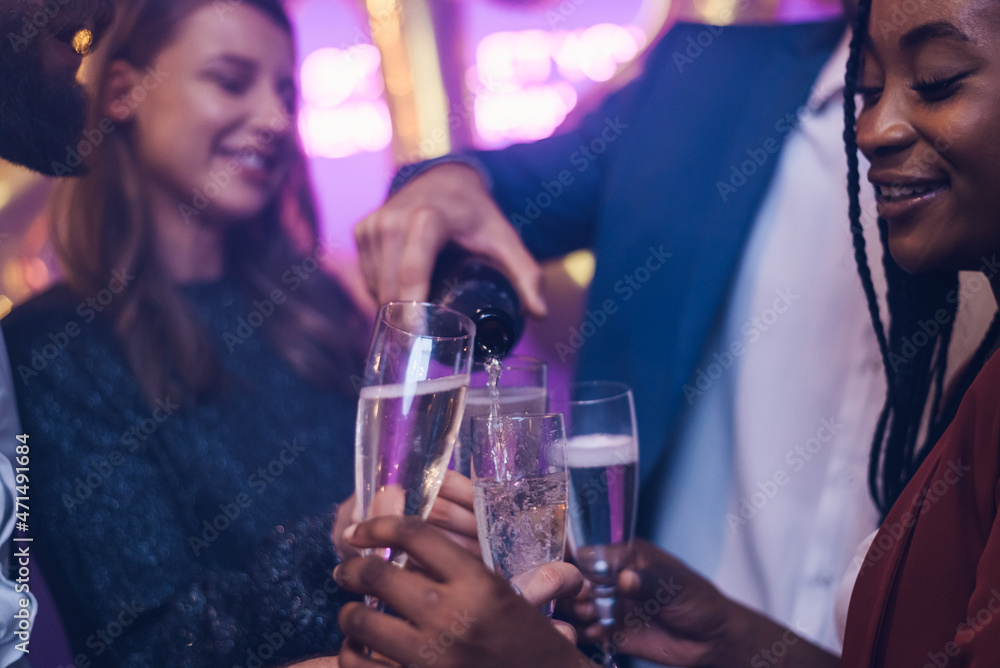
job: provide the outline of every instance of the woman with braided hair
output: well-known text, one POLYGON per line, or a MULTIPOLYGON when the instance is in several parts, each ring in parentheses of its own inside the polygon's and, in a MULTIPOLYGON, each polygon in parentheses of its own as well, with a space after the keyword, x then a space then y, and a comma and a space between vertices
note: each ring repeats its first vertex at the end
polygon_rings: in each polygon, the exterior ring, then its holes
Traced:
MULTIPOLYGON (((1000 666, 1000 357, 992 357, 1000 335, 1000 319, 995 318, 982 344, 950 387, 945 386, 947 355, 960 294, 957 271, 984 270, 996 297, 1000 291, 994 256, 1000 251, 1000 3, 995 0, 861 0, 848 64, 845 113, 852 228, 858 265, 890 387, 872 444, 869 484, 884 521, 861 564, 847 616, 842 660, 761 615, 730 600, 680 562, 639 540, 631 569, 621 575, 623 625, 614 638, 619 650, 670 665, 701 666, 867 666, 888 667, 1000 666), (872 165, 867 178, 876 186, 881 244, 888 285, 889 327, 883 324, 869 268, 859 209, 859 148, 872 165), (853 94, 860 93, 865 104, 858 115, 853 94)), ((354 650, 357 640, 402 659, 412 656, 384 634, 393 622, 350 604, 341 613, 342 628, 350 639, 341 658, 343 668, 377 666, 354 650)), ((338 567, 335 578, 349 589, 377 595, 391 602, 412 587, 439 587, 442 598, 462 600, 453 581, 407 583, 389 573, 375 579, 378 563, 354 560, 338 567)), ((349 533, 358 546, 388 545, 421 550, 421 563, 433 567, 447 545, 428 536, 434 529, 375 520, 349 533)), ((547 655, 551 666, 588 666, 583 656, 566 649, 547 655)), ((442 613, 427 612, 414 622, 416 633, 432 634, 442 613)), ((482 666, 494 655, 480 642, 482 666)), ((585 618, 593 614, 584 604, 576 612, 585 618)), ((583 636, 600 636, 592 625, 583 636)), ((500 656, 516 649, 504 644, 500 656)), ((493 617, 494 628, 508 622, 493 617)))
MULTIPOLYGON (((887 338, 875 308, 872 317, 887 369, 889 392, 873 443, 869 477, 874 496, 886 518, 863 562, 851 599, 845 635, 844 665, 902 666, 929 665, 1000 666, 1000 527, 997 510, 1000 488, 1000 358, 989 358, 996 348, 1000 325, 997 318, 951 392, 942 388, 949 332, 944 328, 910 365, 900 355, 901 341, 937 311, 958 303, 955 271, 988 267, 1000 246, 1000 80, 1000 4, 992 0, 939 0, 935 2, 861 1, 847 77, 848 90, 856 88, 865 101, 854 129, 852 96, 848 96, 846 133, 853 201, 858 185, 856 147, 872 162, 868 177, 877 189, 880 235, 888 252, 884 261, 889 282, 890 327, 887 338), (922 424, 928 425, 926 441, 919 441, 922 424)), ((856 234, 860 272, 865 277, 863 240, 856 234)), ((1000 276, 987 275, 995 296, 1000 294, 1000 276)), ((858 227, 857 205, 852 208, 852 226, 858 227)), ((865 282, 870 304, 874 304, 870 281, 865 282)))

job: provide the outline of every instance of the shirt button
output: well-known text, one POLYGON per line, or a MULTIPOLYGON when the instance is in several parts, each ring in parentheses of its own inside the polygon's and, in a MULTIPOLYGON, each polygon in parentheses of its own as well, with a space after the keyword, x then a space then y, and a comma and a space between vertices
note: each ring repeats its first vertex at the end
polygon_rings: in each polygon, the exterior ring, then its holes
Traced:
POLYGON ((834 584, 835 579, 834 576, 828 573, 818 573, 810 578, 810 582, 814 585, 822 587, 829 587, 834 584))

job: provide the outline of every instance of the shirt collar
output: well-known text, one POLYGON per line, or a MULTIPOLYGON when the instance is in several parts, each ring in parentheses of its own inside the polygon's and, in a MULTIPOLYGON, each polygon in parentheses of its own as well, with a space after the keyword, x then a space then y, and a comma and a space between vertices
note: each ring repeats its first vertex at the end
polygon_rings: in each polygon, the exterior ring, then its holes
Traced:
POLYGON ((851 32, 849 28, 844 34, 835 50, 826 63, 811 90, 807 105, 808 109, 815 113, 819 112, 828 104, 833 101, 842 99, 847 61, 848 61, 851 32))

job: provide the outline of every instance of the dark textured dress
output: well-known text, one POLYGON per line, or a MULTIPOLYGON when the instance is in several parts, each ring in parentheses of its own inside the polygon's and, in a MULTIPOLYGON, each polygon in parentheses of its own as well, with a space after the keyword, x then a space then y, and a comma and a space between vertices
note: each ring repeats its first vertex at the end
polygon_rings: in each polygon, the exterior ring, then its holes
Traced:
POLYGON ((64 287, 56 287, 14 310, 3 322, 24 431, 31 436, 31 530, 34 553, 58 604, 75 652, 95 666, 266 666, 337 650, 340 640, 335 616, 347 597, 330 578, 337 561, 329 536, 336 505, 353 491, 353 434, 357 400, 310 387, 272 349, 259 329, 237 328, 255 308, 230 281, 184 287, 184 291, 205 322, 225 370, 225 390, 189 408, 166 396, 149 405, 142 397, 107 320, 64 287))
POLYGON ((891 510, 868 551, 851 596, 844 641, 843 666, 853 668, 995 668, 1000 665, 1000 429, 1000 355, 994 354, 978 375, 962 401, 955 418, 914 475, 891 510))

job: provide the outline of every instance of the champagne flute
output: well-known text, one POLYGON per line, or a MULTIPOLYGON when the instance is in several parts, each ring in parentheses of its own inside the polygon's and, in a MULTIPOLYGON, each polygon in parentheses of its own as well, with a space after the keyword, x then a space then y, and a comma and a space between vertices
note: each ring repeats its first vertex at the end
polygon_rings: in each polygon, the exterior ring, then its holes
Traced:
MULTIPOLYGON (((498 384, 499 415, 532 414, 542 414, 548 410, 547 383, 547 364, 542 360, 525 356, 507 356, 502 359, 500 380, 498 384)), ((479 362, 474 360, 469 388, 466 394, 466 402, 458 437, 450 467, 467 477, 471 477, 471 454, 472 448, 471 425, 472 417, 491 415, 491 396, 486 362, 479 362)))
POLYGON ((610 645, 610 635, 615 622, 616 584, 619 573, 625 566, 635 529, 638 485, 638 441, 633 396, 628 386, 617 382, 597 381, 576 383, 553 397, 554 407, 565 409, 568 436, 567 455, 570 483, 570 496, 568 517, 571 554, 579 569, 592 584, 600 623, 605 630, 603 646, 605 668, 614 668, 610 645))
MULTIPOLYGON (((562 414, 503 416, 495 419, 488 416, 476 417, 472 420, 472 463, 474 502, 479 540, 485 565, 508 580, 548 562, 562 561, 564 553, 568 482, 565 459, 566 440, 562 414)), ((550 602, 541 611, 551 617, 553 606, 550 602)))
MULTIPOLYGON (((379 309, 360 395, 356 427, 356 491, 362 519, 385 515, 417 515, 426 518, 439 491, 454 446, 462 416, 472 358, 475 327, 467 317, 439 305, 417 302, 389 302, 379 309)), ((368 554, 377 553, 399 565, 405 563, 405 554, 385 550, 365 550, 368 554)), ((368 598, 369 604, 380 608, 379 601, 368 598)))

